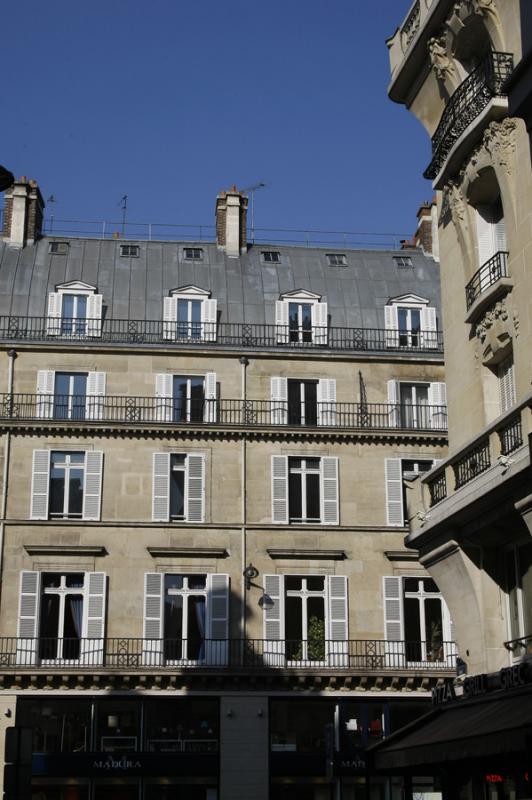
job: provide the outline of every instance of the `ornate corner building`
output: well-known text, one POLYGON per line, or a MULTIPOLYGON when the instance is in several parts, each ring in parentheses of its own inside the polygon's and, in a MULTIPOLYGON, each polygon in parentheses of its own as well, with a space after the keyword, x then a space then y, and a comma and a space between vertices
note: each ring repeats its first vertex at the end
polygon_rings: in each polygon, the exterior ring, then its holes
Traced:
MULTIPOLYGON (((467 680, 465 695, 482 695, 496 689, 498 718, 470 733, 478 742, 439 760, 451 773, 445 797, 531 797, 529 774, 531 758, 527 737, 532 732, 509 711, 512 701, 532 714, 531 677, 521 664, 532 650, 532 508, 530 454, 532 379, 530 360, 532 329, 531 301, 532 209, 531 131, 532 127, 531 61, 532 19, 530 3, 525 0, 416 0, 400 28, 388 42, 392 73, 389 96, 408 107, 431 135, 432 158, 424 174, 436 190, 449 416, 449 457, 418 482, 417 501, 412 504, 413 529, 406 538, 441 589, 453 617, 458 647, 468 673, 478 677, 477 688, 467 680), (513 688, 504 670, 515 667, 519 676, 520 700, 505 698, 504 689, 513 688), (464 760, 466 754, 478 760, 475 768, 464 760), (487 735, 484 750, 479 742, 483 733, 487 735), (502 738, 513 743, 501 748, 502 738)), ((453 732, 457 748, 459 726, 453 732)))
MULTIPOLYGON (((23 776, 38 800, 134 799, 256 800, 359 798, 365 787, 365 748, 427 709, 432 688, 455 671, 456 655, 449 611, 434 580, 404 543, 409 482, 447 456, 447 423, 437 259, 419 247, 398 251, 246 244, 246 197, 235 190, 221 194, 216 203, 216 243, 41 236, 43 202, 37 184, 21 179, 6 194, 0 261, 0 425, 2 440, 0 667, 0 729, 32 730, 23 776)), ((432 207, 420 209, 420 241, 431 243, 432 207)), ((374 798, 389 797, 390 779, 377 779, 374 798)))

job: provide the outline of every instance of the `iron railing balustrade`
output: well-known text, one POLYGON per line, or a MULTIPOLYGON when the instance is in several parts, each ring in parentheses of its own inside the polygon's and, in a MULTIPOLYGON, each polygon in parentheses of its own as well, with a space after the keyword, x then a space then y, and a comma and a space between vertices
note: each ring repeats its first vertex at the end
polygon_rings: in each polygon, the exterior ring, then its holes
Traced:
POLYGON ((508 251, 499 251, 480 267, 473 277, 466 286, 466 306, 468 311, 477 298, 502 277, 508 277, 507 266, 508 251))

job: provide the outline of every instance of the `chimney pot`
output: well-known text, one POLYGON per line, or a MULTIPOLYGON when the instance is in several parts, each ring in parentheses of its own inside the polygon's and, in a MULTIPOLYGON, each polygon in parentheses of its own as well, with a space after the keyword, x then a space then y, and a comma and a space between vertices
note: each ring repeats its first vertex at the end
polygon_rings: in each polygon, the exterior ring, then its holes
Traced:
POLYGON ((218 247, 226 252, 229 257, 238 257, 241 253, 245 253, 247 249, 247 238, 246 233, 248 198, 233 185, 229 192, 222 190, 217 197, 215 214, 216 218, 216 237, 218 247))
POLYGON ((41 236, 43 223, 43 212, 45 205, 43 198, 36 181, 32 180, 28 183, 26 176, 23 176, 17 181, 5 192, 3 231, 3 238, 12 248, 21 248, 28 244, 32 244, 41 236))

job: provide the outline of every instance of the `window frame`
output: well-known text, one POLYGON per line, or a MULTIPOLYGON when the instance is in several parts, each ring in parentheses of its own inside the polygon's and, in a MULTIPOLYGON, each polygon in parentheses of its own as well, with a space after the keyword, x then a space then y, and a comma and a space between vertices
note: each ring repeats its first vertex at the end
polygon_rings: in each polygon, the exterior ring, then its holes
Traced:
POLYGON ((48 294, 47 322, 47 335, 51 336, 66 337, 70 339, 81 339, 89 337, 100 337, 102 330, 102 314, 103 298, 95 286, 79 281, 72 281, 67 283, 56 286, 55 291, 48 294), (65 317, 65 298, 74 297, 74 315, 65 317), (82 298, 85 302, 85 313, 78 316, 77 307, 82 298))
POLYGON ((348 267, 347 256, 345 253, 327 253, 326 257, 328 261, 328 266, 333 267, 348 267))
POLYGON ((263 263, 268 264, 274 264, 278 265, 282 263, 282 255, 280 251, 274 250, 261 250, 261 259, 263 263))
POLYGON ((197 263, 204 260, 204 247, 183 246, 183 260, 197 263))
MULTIPOLYGON (((30 508, 30 519, 50 520, 57 519, 75 519, 100 521, 101 516, 103 461, 103 451, 84 449, 53 449, 41 450, 37 449, 33 451, 30 508), (50 506, 51 502, 51 487, 52 453, 66 454, 79 453, 84 453, 83 470, 82 503, 81 516, 51 516, 50 506)), ((65 507, 66 488, 65 484, 63 498, 65 507)))
POLYGON ((276 303, 275 308, 276 339, 278 344, 301 345, 327 345, 329 321, 328 314, 328 303, 322 300, 322 296, 307 290, 300 289, 282 294, 276 303), (290 305, 297 305, 297 327, 292 327, 290 319, 290 305), (310 308, 310 328, 305 328, 302 308, 307 304, 310 308))
POLYGON ((385 336, 386 347, 402 350, 419 350, 434 349, 438 347, 437 312, 436 307, 431 305, 429 300, 412 294, 391 298, 384 306, 385 336), (407 312, 407 323, 406 328, 400 328, 399 317, 401 311, 407 312), (412 324, 412 312, 419 312, 419 330, 415 329, 412 324))
POLYGON ((121 243, 120 245, 119 256, 122 258, 140 258, 140 246, 138 245, 126 243, 121 243))
POLYGON ((216 341, 218 318, 217 300, 211 297, 211 292, 196 286, 191 285, 172 290, 169 295, 163 298, 163 338, 171 341, 186 342, 216 341), (187 303, 188 311, 187 320, 179 321, 179 301, 187 303), (192 304, 195 300, 200 303, 200 322, 193 321, 192 304), (183 328, 179 326, 186 326, 186 335, 182 335, 183 328), (193 334, 197 332, 197 336, 193 334))
POLYGON ((152 521, 168 524, 193 524, 204 523, 205 519, 206 493, 206 472, 205 467, 206 463, 205 454, 197 451, 185 451, 176 449, 169 452, 153 452, 152 457, 152 521), (172 519, 171 512, 171 497, 172 483, 171 479, 172 463, 172 456, 184 457, 184 517, 172 519))
MULTIPOLYGON (((340 507, 339 486, 339 457, 327 456, 311 456, 307 454, 299 455, 295 453, 288 455, 271 455, 271 487, 272 523, 289 526, 298 525, 312 525, 335 526, 339 524, 340 507), (291 473, 289 459, 306 461, 310 458, 319 461, 319 501, 320 516, 319 520, 296 520, 290 517, 290 475, 300 473, 291 473)), ((302 514, 305 510, 305 506, 302 500, 302 514)), ((318 474, 313 471, 308 474, 318 474)), ((302 485, 302 498, 304 493, 302 485)))
POLYGON ((58 240, 56 241, 49 242, 48 249, 48 253, 52 255, 68 255, 70 243, 66 241, 60 241, 58 240))

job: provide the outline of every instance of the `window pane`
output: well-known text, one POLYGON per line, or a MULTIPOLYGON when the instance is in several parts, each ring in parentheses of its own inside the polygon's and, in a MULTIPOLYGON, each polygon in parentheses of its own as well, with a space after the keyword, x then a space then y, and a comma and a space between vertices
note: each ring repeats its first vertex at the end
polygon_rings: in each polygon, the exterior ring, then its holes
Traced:
POLYGON ((419 642, 421 638, 420 631, 420 617, 419 600, 416 598, 405 598, 404 602, 405 620, 405 637, 407 642, 419 642))
POLYGON ((303 651, 301 639, 303 639, 302 616, 302 598, 295 596, 287 596, 285 602, 285 622, 286 654, 288 659, 295 660, 303 658, 303 651))
POLYGON ((407 592, 418 592, 420 582, 418 578, 404 578, 404 590, 407 592))
POLYGON ((307 629, 306 633, 307 645, 307 657, 311 660, 323 660, 325 657, 325 610, 323 597, 310 597, 307 601, 307 629))
POLYGON ((41 612, 40 628, 40 636, 46 638, 51 637, 56 638, 58 633, 59 607, 59 595, 55 594, 46 594, 42 596, 40 614, 41 612))
POLYGON ((184 578, 182 575, 168 574, 165 577, 165 589, 183 589, 184 585, 184 578))
POLYGON ((180 322, 189 322, 189 301, 182 299, 178 299, 177 310, 177 320, 180 322))
POLYGON ((408 330, 408 309, 404 308, 398 308, 398 323, 399 331, 403 332, 408 330))
POLYGON ((425 592, 432 592, 439 593, 439 589, 436 583, 433 579, 427 578, 423 578, 423 586, 425 592))
POLYGON ((421 314, 419 309, 410 309, 411 327, 412 332, 419 332, 421 328, 421 314))
POLYGON ((184 470, 180 470, 172 469, 170 475, 170 517, 173 519, 183 519, 185 515, 184 493, 185 475, 184 470))
POLYGON ((74 659, 78 659, 80 654, 80 642, 82 631, 83 609, 83 595, 67 595, 65 599, 64 619, 63 628, 64 634, 63 650, 62 654, 63 658, 74 659))
POLYGON ((427 644, 427 655, 428 659, 433 661, 442 660, 443 656, 443 650, 442 646, 443 640, 442 609, 441 600, 438 598, 425 599, 425 640, 427 644))
MULTIPOLYGON (((69 458, 71 463, 74 464, 84 464, 85 456, 86 455, 82 452, 78 453, 68 453, 69 458)), ((65 456, 65 454, 58 454, 60 455, 65 456)))
POLYGON ((205 597, 201 596, 189 596, 188 601, 188 623, 187 648, 186 657, 195 660, 202 660, 205 655, 204 647, 205 631, 206 608, 205 603, 205 597))
POLYGON ((173 383, 173 421, 184 421, 187 417, 187 392, 188 382, 186 376, 174 376, 173 383))
POLYGON ((522 633, 525 636, 532 634, 532 544, 528 544, 519 548, 519 568, 521 579, 522 595, 523 617, 524 629, 522 633))
POLYGON ((302 322, 302 326, 304 330, 311 330, 312 325, 311 304, 301 304, 302 322))
POLYGON ((50 514, 63 514, 64 510, 65 473, 64 469, 59 467, 51 467, 50 490, 50 496, 49 500, 50 514))
POLYGON ((286 590, 301 590, 302 586, 302 579, 300 576, 286 575, 285 578, 285 586, 286 590))
POLYGON ((66 587, 71 588, 82 588, 84 584, 84 573, 70 573, 65 576, 65 583, 66 587))
POLYGON ((81 515, 83 507, 83 470, 75 469, 70 469, 70 476, 69 495, 68 512, 69 515, 81 515))
POLYGON ((59 587, 61 582, 61 573, 44 573, 42 576, 42 588, 52 588, 59 587))
POLYGON ((171 594, 166 593, 164 607, 164 652, 165 658, 174 660, 182 658, 183 622, 183 596, 178 594, 171 594))
POLYGON ((306 476, 307 498, 306 496, 307 505, 307 520, 320 520, 320 478, 318 474, 311 474, 306 476))
POLYGON ((301 424, 302 411, 301 404, 301 381, 289 380, 288 383, 288 424, 297 425, 301 424))
POLYGON ((513 550, 506 552, 506 579, 509 607, 509 617, 510 639, 515 639, 520 637, 521 633, 519 623, 518 598, 518 591, 517 578, 515 566, 515 551, 513 550))
POLYGON ((206 586, 206 575, 188 575, 188 587, 193 590, 204 589, 206 586))
POLYGON ((298 317, 299 305, 295 303, 289 303, 289 325, 290 329, 297 329, 299 324, 298 317))
POLYGON ((317 382, 309 382, 305 381, 304 385, 305 397, 305 423, 308 425, 317 425, 317 382))
POLYGON ((192 300, 191 303, 191 334, 192 338, 201 338, 201 307, 202 303, 198 300, 192 300))
POLYGON ((306 579, 307 589, 311 591, 324 591, 325 580, 324 576, 308 576, 306 579))
POLYGON ((62 314, 63 318, 72 318, 74 315, 74 295, 63 294, 62 297, 62 314))
POLYGON ((302 504, 301 481, 301 475, 290 473, 289 476, 289 519, 300 520, 302 515, 302 504))
POLYGON ((76 307, 76 317, 79 319, 86 319, 87 315, 87 300, 86 296, 81 295, 77 295, 76 298, 77 302, 76 307))
POLYGON ((200 377, 190 378, 190 390, 191 402, 190 417, 191 421, 202 421, 203 417, 204 385, 204 379, 200 377))

